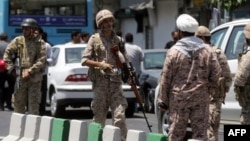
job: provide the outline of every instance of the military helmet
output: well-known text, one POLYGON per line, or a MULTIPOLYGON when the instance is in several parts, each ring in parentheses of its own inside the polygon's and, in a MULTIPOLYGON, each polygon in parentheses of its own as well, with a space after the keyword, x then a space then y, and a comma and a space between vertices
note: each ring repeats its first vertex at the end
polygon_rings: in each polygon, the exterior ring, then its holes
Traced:
POLYGON ((195 36, 211 36, 210 30, 205 26, 199 26, 196 32, 195 31, 195 36))
POLYGON ((31 18, 26 18, 28 19, 24 19, 21 24, 22 27, 34 27, 32 28, 38 27, 37 21, 35 19, 31 18))
POLYGON ((114 20, 115 20, 114 16, 113 16, 112 12, 106 9, 102 9, 104 10, 99 11, 96 16, 96 22, 98 29, 101 23, 102 23, 104 19, 111 18, 114 20))

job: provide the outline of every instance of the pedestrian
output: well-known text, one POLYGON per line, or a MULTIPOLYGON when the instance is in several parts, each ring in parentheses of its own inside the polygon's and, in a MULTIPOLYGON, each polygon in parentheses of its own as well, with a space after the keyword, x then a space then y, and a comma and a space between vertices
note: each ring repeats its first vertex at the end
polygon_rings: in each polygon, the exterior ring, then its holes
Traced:
POLYGON ((218 132, 220 124, 221 111, 221 107, 222 103, 224 103, 226 95, 226 94, 229 90, 232 84, 232 78, 230 69, 227 60, 227 58, 223 51, 217 47, 213 47, 210 42, 211 34, 208 28, 204 26, 199 26, 195 34, 195 36, 196 36, 204 41, 204 43, 209 45, 212 50, 215 54, 222 70, 222 72, 218 82, 218 86, 214 91, 210 93, 209 115, 209 126, 207 131, 208 139, 210 141, 218 141, 218 132))
POLYGON ((98 12, 96 16, 96 22, 97 26, 100 30, 99 32, 91 36, 90 40, 88 42, 87 47, 84 51, 82 58, 82 65, 91 67, 90 68, 88 77, 89 76, 93 83, 93 88, 94 96, 91 104, 91 108, 94 114, 93 121, 101 124, 104 126, 105 124, 106 116, 110 107, 112 114, 112 124, 120 128, 121 130, 121 140, 124 141, 126 140, 127 131, 126 122, 125 111, 128 105, 127 101, 123 94, 122 83, 122 79, 120 71, 120 62, 116 59, 119 58, 122 63, 128 63, 128 61, 124 47, 124 44, 119 36, 116 35, 113 27, 115 20, 113 15, 108 9, 103 9, 98 12), (118 50, 122 50, 122 52, 118 50))
POLYGON ((128 57, 129 60, 132 64, 134 68, 135 66, 135 69, 138 79, 141 72, 141 61, 143 61, 143 55, 141 47, 133 43, 133 34, 131 33, 126 33, 125 38, 125 47, 128 57))
POLYGON ((221 69, 216 58, 208 46, 200 39, 194 36, 194 34, 198 27, 198 22, 191 16, 187 14, 182 14, 177 18, 176 23, 180 38, 173 47, 170 48, 167 53, 162 72, 160 83, 160 92, 157 99, 160 110, 168 112, 168 118, 169 128, 168 137, 169 141, 182 141, 185 136, 187 126, 190 120, 192 132, 192 139, 202 140, 207 141, 207 130, 209 114, 209 94, 208 83, 213 88, 215 88, 218 80, 221 73, 221 69))
POLYGON ((14 89, 15 80, 13 76, 7 73, 6 65, 5 64, 3 60, 3 56, 6 48, 9 43, 8 41, 8 37, 7 33, 1 33, 0 36, 0 59, 3 65, 3 69, 1 70, 0 71, 0 105, 1 110, 5 110, 5 106, 9 111, 13 111, 15 109, 13 109, 11 100, 13 91, 14 89), (6 106, 3 104, 6 103, 6 106))
POLYGON ((86 43, 87 44, 90 37, 90 34, 87 32, 82 32, 81 35, 81 41, 82 43, 86 43))
POLYGON ((52 61, 52 50, 51 46, 47 41, 47 33, 43 31, 43 30, 40 26, 39 28, 35 30, 35 36, 36 38, 44 40, 46 49, 46 60, 45 67, 44 71, 42 75, 41 94, 41 101, 39 107, 39 113, 42 117, 45 113, 46 111, 46 107, 47 91, 47 81, 48 67, 50 63, 51 65, 52 61))
POLYGON ((76 44, 81 43, 81 32, 77 31, 73 31, 71 34, 71 41, 65 44, 76 44))
POLYGON ((165 49, 170 49, 178 40, 178 36, 179 38, 178 33, 177 31, 173 31, 171 32, 172 40, 168 41, 165 46, 165 49))
POLYGON ((5 51, 4 57, 4 61, 7 65, 7 69, 12 75, 17 68, 14 64, 18 65, 20 71, 17 70, 16 73, 17 76, 13 101, 14 99, 14 110, 15 112, 24 114, 26 110, 25 107, 28 100, 28 114, 39 115, 39 105, 41 97, 41 93, 40 88, 41 90, 42 73, 44 69, 45 65, 45 44, 43 40, 34 37, 34 31, 38 26, 37 21, 31 18, 27 18, 22 21, 21 25, 23 33, 23 36, 19 36, 14 38, 7 47, 5 51), (16 54, 16 63, 13 63, 12 58, 16 54))
POLYGON ((244 125, 249 125, 250 123, 250 81, 250 61, 249 63, 250 55, 249 49, 250 47, 250 23, 248 23, 244 28, 243 32, 245 36, 246 45, 245 49, 241 55, 240 53, 240 60, 238 60, 238 68, 236 72, 234 84, 234 90, 236 94, 236 98, 238 101, 241 108, 240 123, 244 125))

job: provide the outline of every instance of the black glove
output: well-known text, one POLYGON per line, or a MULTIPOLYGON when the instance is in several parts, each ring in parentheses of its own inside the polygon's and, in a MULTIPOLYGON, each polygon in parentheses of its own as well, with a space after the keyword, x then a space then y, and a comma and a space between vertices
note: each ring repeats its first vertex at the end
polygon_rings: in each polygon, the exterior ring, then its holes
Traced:
POLYGON ((161 102, 159 104, 158 102, 158 107, 163 109, 168 110, 168 107, 165 103, 161 102))

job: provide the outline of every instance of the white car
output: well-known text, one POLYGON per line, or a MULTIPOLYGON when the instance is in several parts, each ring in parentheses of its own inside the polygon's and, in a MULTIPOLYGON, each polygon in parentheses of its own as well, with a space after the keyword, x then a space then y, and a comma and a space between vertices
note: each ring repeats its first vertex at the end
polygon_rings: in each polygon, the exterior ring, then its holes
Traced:
POLYGON ((154 113, 154 92, 159 80, 163 65, 166 55, 167 50, 165 49, 145 49, 147 50, 143 50, 143 60, 141 63, 141 73, 139 79, 140 85, 140 89, 141 95, 143 99, 144 103, 144 108, 146 112, 154 113))
MULTIPOLYGON (((238 66, 238 62, 237 60, 239 52, 240 54, 243 50, 243 46, 245 45, 245 38, 243 33, 243 29, 246 24, 250 22, 250 19, 241 19, 243 20, 238 20, 226 23, 219 26, 215 28, 211 31, 212 36, 211 37, 211 44, 221 48, 225 53, 227 57, 230 68, 233 77, 235 75, 238 66)), ((225 103, 226 104, 222 104, 221 123, 230 124, 240 124, 239 120, 240 120, 241 107, 239 105, 237 100, 236 102, 235 95, 233 89, 233 83, 229 91, 226 96, 225 103)), ((156 88, 155 93, 155 102, 154 100, 155 108, 155 115, 157 116, 158 122, 158 131, 161 133, 167 134, 168 128, 169 126, 167 120, 167 114, 160 111, 158 111, 156 97, 157 99, 159 88, 159 84, 156 88)))
MULTIPOLYGON (((52 47, 53 57, 53 63, 49 66, 48 73, 48 94, 47 98, 50 104, 51 111, 51 115, 57 117, 62 116, 65 111, 65 107, 79 108, 83 106, 89 107, 93 97, 92 86, 92 82, 88 80, 88 76, 87 74, 88 70, 88 66, 81 66, 81 60, 82 54, 85 48, 86 48, 86 44, 63 44, 61 45, 56 45, 52 47)), ((124 94, 127 99, 128 103, 128 107, 126 111, 126 116, 129 117, 133 116, 135 109, 135 103, 136 99, 134 94, 129 85, 124 84, 123 87, 124 94)))

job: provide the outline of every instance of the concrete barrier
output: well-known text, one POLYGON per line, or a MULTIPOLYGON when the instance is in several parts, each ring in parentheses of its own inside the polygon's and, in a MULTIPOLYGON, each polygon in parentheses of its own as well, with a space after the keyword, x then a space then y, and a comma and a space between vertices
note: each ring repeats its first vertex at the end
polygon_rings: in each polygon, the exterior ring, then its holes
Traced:
POLYGON ((53 119, 52 130, 52 135, 51 140, 54 141, 68 141, 69 130, 70 124, 69 120, 65 119, 55 118, 53 119))
POLYGON ((11 116, 10 125, 9 132, 8 136, 5 137, 1 140, 4 141, 16 141, 23 137, 25 129, 26 115, 13 112, 11 116))
POLYGON ((127 137, 126 141, 146 141, 146 133, 144 131, 136 130, 128 130, 127 137))
POLYGON ((38 139, 39 129, 40 128, 41 116, 35 115, 27 115, 25 124, 25 128, 24 135, 19 141, 33 141, 37 139, 38 139))
POLYGON ((167 136, 162 134, 156 133, 149 133, 147 136, 147 141, 167 141, 167 136))
MULTIPOLYGON (((92 122, 88 124, 86 121, 76 120, 70 120, 64 119, 45 116, 26 115, 22 114, 12 113, 11 118, 9 136, 4 137, 2 141, 121 141, 121 132, 119 128, 111 125, 107 125, 103 127, 98 123, 92 122)), ((150 133, 146 134, 144 131, 136 130, 128 130, 127 137, 126 141, 167 141, 167 136, 157 133, 150 133)))
POLYGON ((120 128, 114 126, 108 125, 106 125, 103 130, 102 141, 121 141, 121 133, 120 128))
POLYGON ((102 137, 103 129, 102 125, 98 123, 93 122, 89 124, 88 129, 88 134, 87 141, 102 141, 102 137))
POLYGON ((41 124, 40 126, 38 140, 36 141, 50 141, 51 139, 52 125, 53 117, 46 116, 42 116, 41 120, 41 124))
POLYGON ((85 121, 75 120, 71 120, 70 122, 70 126, 69 137, 68 141, 87 141, 88 127, 87 122, 85 121))

